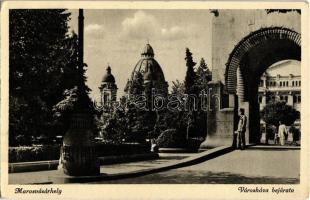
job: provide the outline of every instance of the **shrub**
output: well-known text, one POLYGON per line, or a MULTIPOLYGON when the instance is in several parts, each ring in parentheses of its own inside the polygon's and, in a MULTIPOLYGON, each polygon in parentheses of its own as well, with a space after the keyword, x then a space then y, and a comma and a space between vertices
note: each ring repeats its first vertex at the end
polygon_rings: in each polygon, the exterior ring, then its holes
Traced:
POLYGON ((187 141, 187 148, 191 149, 195 149, 198 150, 201 144, 205 139, 202 137, 198 137, 194 138, 189 138, 187 141))
POLYGON ((60 146, 58 145, 56 146, 28 146, 10 147, 9 150, 9 162, 27 162, 36 161, 51 160, 55 160, 59 159, 60 155, 60 146))
POLYGON ((293 126, 291 126, 289 130, 289 133, 290 131, 293 135, 293 140, 295 141, 299 141, 300 139, 300 130, 297 128, 293 126))
POLYGON ((181 148, 186 147, 186 140, 183 134, 181 134, 175 129, 168 129, 164 131, 163 131, 157 139, 156 142, 157 143, 159 147, 164 148, 181 148))
POLYGON ((114 155, 129 155, 136 154, 149 153, 150 151, 150 145, 134 143, 125 143, 121 144, 97 144, 96 148, 97 156, 100 157, 114 155))
MULTIPOLYGON (((31 146, 9 147, 9 163, 20 162, 30 162, 35 161, 54 160, 58 160, 60 156, 60 145, 55 146, 31 146)), ((95 148, 96 148, 96 153, 98 157, 110 156, 113 155, 117 156, 120 155, 124 155, 141 154, 150 152, 150 145, 142 144, 132 144, 127 143, 123 144, 97 144, 95 148)))

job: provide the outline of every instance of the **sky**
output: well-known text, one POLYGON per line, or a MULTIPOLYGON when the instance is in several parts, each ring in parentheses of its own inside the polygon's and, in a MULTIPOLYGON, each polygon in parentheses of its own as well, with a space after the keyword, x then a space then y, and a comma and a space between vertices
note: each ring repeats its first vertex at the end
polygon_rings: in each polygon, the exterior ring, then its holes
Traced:
MULTIPOLYGON (((94 99, 98 99, 100 94, 98 87, 100 86, 102 77, 106 72, 108 64, 110 65, 118 87, 118 98, 124 94, 124 88, 134 67, 141 57, 141 52, 148 41, 154 50, 155 58, 162 67, 166 79, 171 89, 172 81, 178 80, 183 81, 186 73, 185 56, 185 48, 188 47, 193 54, 194 61, 198 63, 203 56, 211 69, 211 25, 212 15, 209 10, 127 10, 115 9, 111 10, 99 9, 97 10, 84 10, 84 61, 88 66, 86 76, 88 77, 87 84, 92 90, 90 97, 94 99)), ((78 22, 78 10, 68 10, 72 13, 71 19, 69 23, 70 31, 78 32, 77 26, 78 22)))

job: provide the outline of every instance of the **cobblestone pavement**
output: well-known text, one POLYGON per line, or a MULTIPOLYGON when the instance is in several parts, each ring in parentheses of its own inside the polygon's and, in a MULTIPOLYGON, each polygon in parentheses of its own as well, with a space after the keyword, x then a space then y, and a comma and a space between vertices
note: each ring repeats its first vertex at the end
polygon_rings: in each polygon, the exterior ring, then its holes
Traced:
POLYGON ((131 184, 166 184, 170 183, 177 184, 192 184, 194 183, 199 184, 206 183, 211 184, 215 183, 220 184, 294 184, 299 183, 300 159, 300 150, 273 150, 275 149, 267 150, 262 149, 256 150, 249 149, 243 151, 237 150, 214 159, 192 166, 171 170, 164 172, 149 175, 133 178, 109 181, 96 182, 96 183, 131 184))

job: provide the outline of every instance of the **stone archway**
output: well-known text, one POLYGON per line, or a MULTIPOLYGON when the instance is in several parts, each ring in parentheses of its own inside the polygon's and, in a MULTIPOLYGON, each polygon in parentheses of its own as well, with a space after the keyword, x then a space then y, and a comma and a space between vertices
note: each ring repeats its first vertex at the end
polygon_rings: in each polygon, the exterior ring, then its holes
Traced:
POLYGON ((272 27, 268 28, 263 28, 251 33, 240 41, 236 46, 230 55, 227 64, 226 62, 225 83, 226 89, 229 94, 233 94, 237 96, 237 102, 235 102, 235 109, 237 110, 239 106, 245 108, 247 116, 249 117, 248 124, 248 129, 246 134, 247 142, 250 143, 256 143, 259 138, 259 105, 257 101, 258 97, 258 85, 261 75, 265 72, 267 68, 278 61, 290 59, 295 60, 301 60, 301 37, 300 33, 294 31, 286 28, 278 27, 272 27))

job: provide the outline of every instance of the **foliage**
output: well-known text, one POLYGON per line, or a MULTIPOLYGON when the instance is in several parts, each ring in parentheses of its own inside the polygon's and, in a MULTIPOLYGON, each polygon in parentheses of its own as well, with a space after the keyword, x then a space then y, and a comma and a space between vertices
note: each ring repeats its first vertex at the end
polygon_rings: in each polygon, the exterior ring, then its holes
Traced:
POLYGON ((185 90, 184 83, 182 83, 178 80, 174 81, 172 81, 172 89, 171 94, 174 95, 182 97, 180 96, 184 95, 185 90))
POLYGON ((286 102, 280 101, 274 101, 269 103, 263 108, 263 110, 261 112, 261 117, 267 124, 271 124, 277 126, 279 125, 279 121, 280 121, 288 126, 293 124, 294 123, 296 119, 298 119, 300 115, 299 111, 295 110, 292 106, 286 105, 286 102))
POLYGON ((200 89, 201 90, 206 89, 207 84, 210 80, 211 82, 211 72, 208 67, 206 63, 205 62, 204 58, 201 58, 200 62, 199 67, 198 67, 196 72, 197 76, 196 82, 200 89))
POLYGON ((51 146, 45 145, 43 146, 28 146, 10 147, 9 150, 9 161, 10 163, 19 162, 41 161, 46 160, 58 160, 60 155, 60 146, 51 146))
POLYGON ((300 130, 294 126, 291 126, 289 130, 289 132, 293 134, 293 140, 295 141, 299 141, 300 139, 300 130))
POLYGON ((123 142, 123 139, 127 138, 126 137, 126 133, 128 133, 127 126, 127 120, 125 115, 125 111, 121 109, 117 109, 110 113, 103 113, 101 117, 97 122, 97 126, 99 127, 99 130, 102 134, 104 140, 113 143, 119 144, 123 142))
POLYGON ((127 140, 129 141, 140 142, 144 143, 147 138, 151 137, 152 132, 153 132, 156 120, 156 114, 154 111, 142 110, 134 105, 133 104, 129 104, 125 114, 128 120, 127 122, 128 128, 128 135, 127 140))
POLYGON ((44 135, 50 137, 57 135, 63 135, 67 129, 69 113, 78 102, 76 96, 81 96, 82 102, 87 103, 91 107, 91 102, 87 94, 90 90, 85 84, 86 79, 85 74, 85 64, 79 68, 78 53, 78 39, 76 33, 68 34, 68 21, 70 18, 70 13, 63 9, 19 9, 17 10, 10 10, 10 21, 9 25, 10 33, 10 42, 9 46, 10 56, 9 60, 10 68, 10 114, 9 118, 10 122, 10 145, 21 145, 16 139, 17 136, 22 136, 26 138, 23 142, 29 141, 31 137, 35 136, 44 135), (77 91, 77 85, 81 89, 77 91))
POLYGON ((129 89, 129 94, 132 95, 140 95, 142 94, 144 90, 143 81, 143 77, 142 73, 138 72, 135 75, 134 79, 133 79, 129 89))
POLYGON ((168 130, 163 131, 157 139, 156 141, 157 145, 161 148, 180 148, 184 147, 186 143, 186 138, 181 135, 180 135, 176 129, 166 129, 168 130))
MULTIPOLYGON (((41 146, 29 146, 9 147, 9 163, 20 162, 42 161, 47 160, 58 160, 60 155, 60 145, 45 145, 41 146)), ((147 145, 145 145, 134 143, 114 144, 108 143, 99 143, 95 145, 96 153, 98 157, 121 155, 128 155, 148 153, 150 152, 150 147, 147 145)))
POLYGON ((134 143, 126 143, 118 144, 108 143, 102 144, 98 143, 96 146, 96 152, 99 157, 109 156, 114 155, 112 156, 126 155, 141 154, 150 152, 150 148, 149 145, 134 143))
POLYGON ((26 138, 33 136, 46 135, 50 136, 63 133, 63 131, 58 129, 52 111, 54 105, 61 100, 63 91, 70 88, 75 85, 74 70, 70 64, 74 49, 73 42, 74 39, 67 34, 68 30, 68 22, 70 15, 66 10, 58 9, 34 9, 30 10, 20 9, 15 10, 10 10, 9 17, 10 17, 9 28, 10 32, 9 39, 9 51, 10 79, 9 81, 10 97, 9 107, 10 111, 9 115, 10 145, 17 145, 16 136, 21 134, 26 138))
POLYGON ((194 66, 197 64, 193 61, 192 54, 188 48, 186 48, 186 58, 185 56, 187 70, 184 83, 185 91, 186 94, 191 94, 192 90, 192 87, 195 83, 196 75, 194 70, 194 66))
MULTIPOLYGON (((152 132, 153 132, 156 121, 156 113, 151 111, 146 111, 136 107, 134 104, 129 102, 127 105, 123 105, 115 109, 110 112, 103 112, 99 120, 97 120, 97 127, 101 132, 105 141, 106 140, 116 143, 130 142, 134 142, 145 143, 146 139, 152 136, 152 132)), ((124 96, 121 101, 128 101, 123 98, 129 98, 124 96)))

